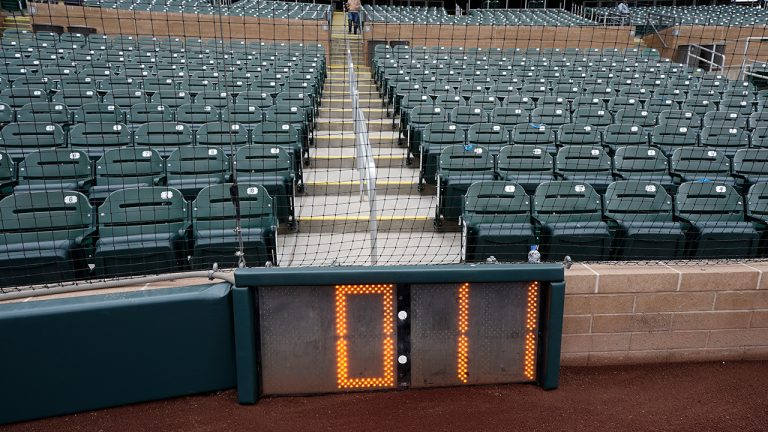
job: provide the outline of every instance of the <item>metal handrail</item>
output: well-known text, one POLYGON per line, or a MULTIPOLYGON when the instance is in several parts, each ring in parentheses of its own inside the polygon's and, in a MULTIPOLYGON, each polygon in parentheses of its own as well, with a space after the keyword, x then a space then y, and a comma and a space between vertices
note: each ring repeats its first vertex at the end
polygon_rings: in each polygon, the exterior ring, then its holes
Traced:
POLYGON ((359 91, 357 85, 357 77, 348 39, 345 43, 347 55, 347 62, 349 74, 349 90, 352 103, 353 121, 355 137, 355 149, 357 169, 360 177, 360 192, 361 202, 367 196, 369 207, 369 227, 371 246, 370 256, 372 265, 376 265, 378 260, 377 247, 377 237, 378 225, 376 201, 376 168, 368 132, 367 121, 359 100, 359 91))
POLYGON ((686 66, 690 66, 690 57, 706 63, 710 65, 708 72, 710 72, 716 68, 720 70, 723 70, 725 63, 725 55, 716 51, 715 49, 710 49, 700 45, 694 44, 690 44, 688 47, 686 59, 686 66), (706 52, 711 54, 709 59, 703 57, 699 55, 692 53, 693 48, 706 52), (719 63, 714 59, 718 58, 722 61, 719 63))

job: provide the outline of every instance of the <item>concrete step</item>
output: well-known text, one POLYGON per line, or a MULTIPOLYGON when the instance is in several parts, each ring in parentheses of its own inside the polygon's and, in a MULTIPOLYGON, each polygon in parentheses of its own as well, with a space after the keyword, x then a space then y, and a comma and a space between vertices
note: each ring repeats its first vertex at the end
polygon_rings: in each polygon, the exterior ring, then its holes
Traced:
MULTIPOLYGON (((343 265, 372 265, 370 235, 366 232, 336 233, 311 232, 302 228, 299 232, 278 237, 278 265, 287 267, 292 266, 326 266, 334 264, 343 265)), ((401 230, 400 232, 380 232, 377 237, 377 252, 378 264, 397 265, 405 265, 417 263, 442 264, 457 263, 461 262, 461 233, 452 232, 442 233, 401 230)))
MULTIPOLYGON (((322 118, 317 120, 315 126, 315 130, 319 132, 324 131, 344 132, 353 133, 354 131, 354 121, 350 119, 338 118, 322 118)), ((367 124, 369 133, 397 130, 399 123, 399 119, 395 119, 394 125, 391 119, 367 119, 367 124)))
MULTIPOLYGON (((311 166, 314 169, 356 169, 357 161, 355 147, 341 147, 315 148, 310 150, 311 166)), ((373 150, 375 166, 378 168, 385 168, 404 167, 405 157, 405 150, 391 147, 376 147, 371 150, 373 150)))
MULTIPOLYGON (((304 172, 305 182, 305 195, 309 196, 314 195, 339 195, 359 193, 360 189, 360 179, 358 171, 353 169, 309 169, 304 172)), ((419 196, 420 194, 417 189, 418 173, 416 169, 400 168, 382 168, 377 170, 377 177, 376 188, 377 194, 386 195, 406 195, 419 196)))
MULTIPOLYGON (((351 119, 353 117, 351 108, 333 108, 324 106, 319 109, 319 119, 326 118, 347 118, 351 119)), ((387 118, 387 111, 383 108, 365 108, 364 113, 367 120, 379 119, 383 119, 387 118)))
MULTIPOLYGON (((322 101, 322 106, 332 108, 351 108, 353 104, 350 97, 339 95, 330 95, 330 97, 324 97, 322 101)), ((363 108, 374 108, 383 107, 383 103, 380 98, 370 97, 367 95, 360 95, 359 100, 359 106, 363 108)))
MULTIPOLYGON (((324 96, 326 91, 341 91, 346 92, 349 88, 349 82, 343 83, 326 81, 325 85, 323 88, 324 96)), ((370 81, 362 79, 358 79, 357 87, 360 92, 365 92, 363 91, 371 92, 377 95, 379 95, 375 84, 372 80, 370 81)))
MULTIPOLYGON (((348 195, 328 196, 302 196, 296 198, 296 209, 300 224, 300 230, 304 232, 352 232, 369 230, 370 212, 370 205, 366 195, 362 200, 358 190, 348 195)), ((434 230, 433 217, 436 198, 428 196, 420 197, 408 197, 392 195, 382 195, 376 197, 376 212, 379 231, 413 230, 422 231, 430 231, 434 230)))
MULTIPOLYGON (((318 148, 341 147, 349 147, 354 146, 355 136, 353 132, 337 131, 316 131, 314 135, 315 146, 318 148)), ((373 132, 369 131, 369 139, 372 147, 379 147, 398 148, 398 131, 383 131, 373 132)))

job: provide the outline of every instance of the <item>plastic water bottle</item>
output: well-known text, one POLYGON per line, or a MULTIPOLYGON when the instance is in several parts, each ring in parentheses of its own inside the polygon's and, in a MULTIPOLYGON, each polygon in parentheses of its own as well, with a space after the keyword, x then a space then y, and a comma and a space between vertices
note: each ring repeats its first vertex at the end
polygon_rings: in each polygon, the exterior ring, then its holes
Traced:
POLYGON ((528 263, 533 264, 540 264, 541 262, 541 255, 538 249, 540 247, 537 245, 530 245, 530 250, 528 254, 528 263))

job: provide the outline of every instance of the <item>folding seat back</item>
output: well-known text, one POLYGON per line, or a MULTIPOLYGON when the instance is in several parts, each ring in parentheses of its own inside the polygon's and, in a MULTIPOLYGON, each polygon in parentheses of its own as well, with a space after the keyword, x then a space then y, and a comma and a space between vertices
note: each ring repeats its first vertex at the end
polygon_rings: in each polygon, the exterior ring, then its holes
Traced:
POLYGON ((177 148, 181 146, 190 146, 194 144, 194 135, 192 129, 187 125, 183 123, 171 122, 151 122, 140 125, 134 133, 134 144, 137 146, 144 146, 149 147, 158 152, 162 157, 166 157, 177 148))
POLYGON ((748 116, 754 112, 753 107, 750 96, 749 98, 741 97, 733 97, 723 98, 719 103, 719 110, 729 112, 736 112, 744 116, 748 116))
POLYGON ((651 141, 653 145, 660 148, 665 154, 670 155, 676 148, 683 147, 692 147, 697 145, 697 134, 695 129, 686 127, 681 127, 670 125, 658 125, 653 130, 651 137, 651 141))
POLYGON ((659 150, 655 148, 647 146, 625 146, 616 148, 616 153, 614 157, 614 168, 616 177, 627 180, 646 181, 659 183, 671 192, 674 188, 672 179, 669 173, 669 162, 665 155, 659 150))
POLYGON ((565 99, 572 100, 583 95, 583 90, 580 85, 572 84, 558 84, 553 90, 553 95, 565 98, 565 99))
POLYGON ((100 276, 127 275, 174 271, 180 267, 180 261, 186 258, 187 231, 189 226, 186 201, 179 191, 170 187, 139 187, 118 190, 110 194, 99 208, 99 239, 96 244, 95 261, 95 271, 100 276))
POLYGON ((732 183, 730 163, 724 152, 713 149, 698 147, 692 148, 679 148, 674 151, 671 160, 671 172, 681 183, 693 181, 701 181, 705 179, 709 181, 724 182, 732 183))
POLYGON ((519 183, 528 193, 532 194, 535 190, 537 186, 543 182, 554 180, 554 162, 553 158, 546 150, 546 148, 533 145, 513 145, 502 148, 497 158, 497 172, 499 177, 507 181, 513 181, 519 183))
POLYGON ((716 182, 688 182, 680 185, 675 198, 675 215, 686 223, 690 239, 689 247, 692 256, 700 258, 718 258, 751 257, 755 254, 759 237, 752 224, 745 221, 745 206, 742 198, 732 186, 716 182))
POLYGON ((555 173, 567 180, 577 180, 589 183, 599 192, 603 192, 612 181, 612 164, 611 159, 605 150, 601 146, 577 145, 575 146, 567 146, 559 150, 555 160, 555 173))
POLYGON ((128 108, 134 105, 134 104, 145 103, 147 99, 146 95, 143 90, 137 89, 111 89, 104 97, 104 103, 109 103, 128 108))
POLYGON ((513 182, 495 181, 480 181, 470 185, 463 200, 462 219, 465 229, 464 260, 468 262, 481 261, 493 256, 499 261, 525 261, 530 245, 535 244, 531 221, 530 198, 521 186, 513 182))
POLYGON ((611 98, 608 103, 608 110, 616 114, 619 110, 626 109, 636 109, 641 108, 641 103, 639 99, 635 97, 627 96, 616 96, 618 97, 611 98))
POLYGON ((197 130, 196 137, 197 145, 212 147, 218 147, 226 149, 224 150, 235 148, 249 144, 248 130, 242 125, 237 123, 211 122, 203 125, 197 130))
POLYGON ((167 185, 178 189, 187 197, 194 197, 202 188, 215 184, 225 183, 228 177, 228 163, 226 155, 220 148, 200 146, 182 146, 172 152, 166 162, 167 185))
POLYGON ((14 192, 54 191, 58 190, 87 191, 92 179, 90 162, 87 156, 82 152, 65 149, 45 149, 29 154, 19 165, 19 180, 14 192))
POLYGON ((148 147, 138 147, 131 147, 107 150, 101 158, 95 164, 95 184, 90 188, 89 197, 94 202, 101 202, 112 192, 125 188, 158 186, 164 175, 164 162, 158 152, 148 147))
POLYGON ((487 180, 494 180, 495 176, 493 158, 487 148, 480 146, 470 146, 456 145, 444 148, 440 155, 438 169, 438 205, 436 219, 439 223, 440 217, 451 220, 458 219, 461 214, 461 208, 462 198, 469 186, 476 181, 487 180))
MULTIPOLYGON (((24 105, 16 113, 16 121, 21 123, 24 122, 37 122, 54 123, 62 125, 71 124, 73 121, 73 114, 66 105, 58 103, 46 102, 35 102, 24 105)), ((3 109, 0 112, 9 110, 3 109)))
POLYGON ((549 89, 546 85, 536 84, 526 84, 521 88, 520 93, 521 95, 526 96, 532 99, 537 100, 542 97, 550 95, 549 89))
POLYGON ((119 106, 107 103, 87 103, 74 110, 74 119, 75 123, 122 123, 125 119, 125 113, 119 106))
POLYGON ((512 96, 504 99, 504 106, 511 108, 519 108, 529 112, 536 108, 533 99, 525 95, 520 95, 518 96, 512 96))
POLYGON ((573 118, 574 123, 580 123, 590 125, 594 127, 604 127, 610 125, 613 121, 612 117, 609 111, 601 107, 597 108, 595 107, 588 107, 584 108, 579 108, 574 111, 573 118))
POLYGON ((23 87, 21 88, 7 88, 1 91, 0 92, 0 102, 4 103, 14 108, 19 108, 29 103, 36 102, 48 102, 47 92, 42 88, 31 88, 23 87))
POLYGON ((467 135, 467 142, 470 144, 485 146, 492 154, 497 154, 502 147, 509 144, 509 132, 503 126, 503 125, 491 123, 475 123, 469 129, 467 135))
POLYGON ((54 123, 40 122, 34 122, 30 123, 12 123, 5 126, 0 132, 0 145, 9 156, 15 160, 23 159, 25 155, 38 150, 48 148, 62 147, 66 146, 66 140, 64 132, 60 125, 54 123))
POLYGON ((750 138, 750 134, 745 130, 732 127, 728 128, 724 128, 712 126, 708 126, 702 129, 700 136, 700 142, 702 146, 714 148, 718 149, 725 153, 727 157, 732 157, 738 149, 749 147, 750 138))
MULTIPOLYGON (((457 107, 466 106, 466 100, 460 96, 455 94, 448 94, 444 95, 439 95, 435 100, 434 105, 438 106, 450 113, 451 110, 457 107)), ((429 101, 427 101, 426 104, 421 105, 430 105, 429 101)))
POLYGON ((523 144, 544 146, 550 154, 556 154, 555 143, 555 138, 553 129, 547 125, 523 124, 518 124, 514 129, 512 133, 512 144, 523 144))
POLYGON ((604 259, 608 254, 611 237, 607 226, 602 220, 602 211, 601 198, 590 184, 578 181, 553 181, 543 183, 537 187, 533 201, 533 216, 541 228, 542 235, 541 240, 542 257, 545 259, 560 260, 566 255, 584 260, 604 259))
POLYGON ((746 215, 764 225, 768 222, 768 183, 761 182, 754 184, 750 187, 746 196, 746 215))
POLYGON ((558 132, 558 143, 565 146, 572 145, 582 145, 599 146, 601 141, 599 133, 595 127, 589 124, 579 123, 581 124, 574 123, 572 124, 566 124, 561 126, 558 132))
POLYGON ((650 112, 657 114, 657 115, 663 111, 668 110, 679 109, 679 104, 672 99, 664 98, 658 98, 654 97, 645 102, 645 109, 650 112))
POLYGON ((168 106, 155 103, 137 103, 130 106, 130 110, 126 114, 126 121, 130 124, 142 124, 150 122, 173 122, 173 112, 168 106))
POLYGON ((234 252, 242 249, 246 258, 246 263, 250 266, 263 266, 267 261, 276 262, 275 232, 277 228, 273 200, 266 189, 261 185, 239 183, 234 191, 232 184, 215 185, 203 188, 192 204, 192 221, 194 232, 194 244, 192 256, 196 267, 209 268, 215 263, 224 268, 237 267, 240 261, 234 252), (244 240, 241 246, 238 236, 244 240))
POLYGON ((530 119, 529 114, 525 109, 505 106, 503 107, 498 107, 494 108, 490 115, 490 121, 496 124, 503 125, 507 130, 511 132, 515 125, 522 123, 528 123, 530 119))
POLYGON ((544 125, 555 127, 565 124, 569 122, 569 114, 567 109, 555 106, 545 106, 533 110, 531 117, 531 121, 533 124, 544 125))
POLYGON ((176 110, 176 120, 189 125, 194 128, 196 128, 201 125, 219 121, 219 110, 211 105, 191 104, 192 103, 179 106, 176 110))
POLYGON ((736 179, 736 183, 744 189, 753 184, 761 182, 768 182, 768 149, 762 148, 750 148, 748 149, 741 149, 736 152, 733 161, 733 175, 736 179))
POLYGON ((121 123, 92 123, 79 123, 72 127, 69 132, 69 143, 71 147, 82 150, 92 159, 99 159, 109 147, 117 147, 128 146, 132 144, 132 139, 130 131, 127 126, 121 123))
POLYGON ((646 181, 617 181, 610 185, 605 194, 605 216, 610 219, 610 224, 614 230, 614 245, 616 257, 624 259, 671 259, 681 257, 685 252, 685 236, 677 222, 673 220, 673 207, 671 197, 660 184, 646 181))
POLYGON ((262 122, 264 115, 262 109, 255 105, 235 103, 237 104, 230 105, 221 110, 222 122, 239 123, 245 125, 250 125, 262 122))
POLYGON ((132 82, 141 82, 144 91, 153 93, 159 91, 174 92, 179 91, 180 81, 170 77, 149 77, 142 80, 136 80, 129 78, 132 82))
POLYGON ((488 114, 482 107, 470 106, 461 106, 453 108, 450 115, 451 122, 464 129, 468 130, 471 125, 488 121, 488 114))
POLYGON ((438 122, 427 125, 421 133, 420 169, 420 182, 425 181, 426 183, 434 185, 436 181, 437 168, 438 160, 443 149, 449 146, 456 145, 464 145, 466 140, 466 131, 454 123, 442 122, 438 122))
POLYGON ((96 103, 101 102, 99 95, 95 89, 65 88, 63 88, 51 97, 52 102, 65 104, 71 108, 76 108, 88 103, 96 103))
POLYGON ((409 153, 416 155, 419 153, 421 145, 421 137, 423 129, 428 125, 432 123, 440 123, 449 122, 448 113, 444 107, 435 105, 418 105, 411 110, 408 119, 408 123, 407 136, 409 153))
POLYGON ((658 117, 658 123, 661 125, 665 125, 692 128, 701 128, 701 117, 692 110, 681 109, 683 110, 666 110, 661 112, 658 117))
POLYGON ((745 128, 747 127, 747 122, 749 115, 745 116, 735 111, 708 111, 704 116, 703 122, 704 126, 728 127, 745 128))
POLYGON ((630 145, 641 145, 648 144, 648 138, 641 126, 629 123, 630 124, 625 123, 623 124, 614 124, 607 126, 603 134, 603 145, 614 151, 619 147, 630 145))
POLYGON ((487 112, 491 112, 494 108, 501 105, 501 102, 497 99, 495 95, 475 95, 469 98, 468 104, 473 107, 478 107, 482 109, 487 112))
POLYGON ((259 145, 241 147, 233 157, 234 175, 238 183, 249 184, 258 184, 264 186, 274 201, 275 215, 280 222, 295 223, 293 185, 294 181, 293 168, 294 164, 288 151, 281 146, 259 145))
POLYGON ((87 274, 88 268, 85 258, 92 240, 92 209, 85 196, 77 192, 58 190, 13 194, 0 201, 0 250, 3 257, 0 261, 3 273, 2 286, 13 286, 68 281, 83 277, 87 274))
POLYGON ((570 111, 568 108, 568 100, 562 97, 558 96, 544 96, 539 98, 537 102, 537 107, 550 107, 561 108, 570 111))
POLYGON ((228 93, 224 91, 214 90, 205 90, 198 93, 195 97, 195 104, 209 105, 220 109, 224 107, 233 103, 233 99, 228 93))
POLYGON ((188 90, 174 90, 160 89, 155 91, 149 100, 150 103, 162 104, 172 108, 178 108, 186 104, 192 104, 192 98, 188 90))
POLYGON ((641 108, 625 108, 617 111, 615 118, 615 123, 619 124, 626 123, 630 123, 638 125, 644 128, 653 128, 656 124, 657 114, 641 108))
MULTIPOLYGON (((40 89, 47 93, 51 91, 55 88, 56 82, 48 77, 42 76, 25 76, 18 78, 11 82, 6 81, 6 84, 2 89, 3 90, 7 89, 8 87, 21 89, 28 88, 40 89)), ((6 80, 6 76, 2 78, 6 80)))

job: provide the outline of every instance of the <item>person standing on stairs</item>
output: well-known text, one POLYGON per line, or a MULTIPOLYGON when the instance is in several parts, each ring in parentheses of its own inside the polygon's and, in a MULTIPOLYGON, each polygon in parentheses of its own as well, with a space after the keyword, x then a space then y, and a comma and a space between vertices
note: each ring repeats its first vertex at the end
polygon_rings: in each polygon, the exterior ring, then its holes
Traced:
POLYGON ((361 7, 360 0, 348 0, 346 4, 348 13, 348 22, 349 26, 348 33, 352 34, 354 29, 354 34, 358 33, 360 23, 359 18, 359 14, 361 7))

